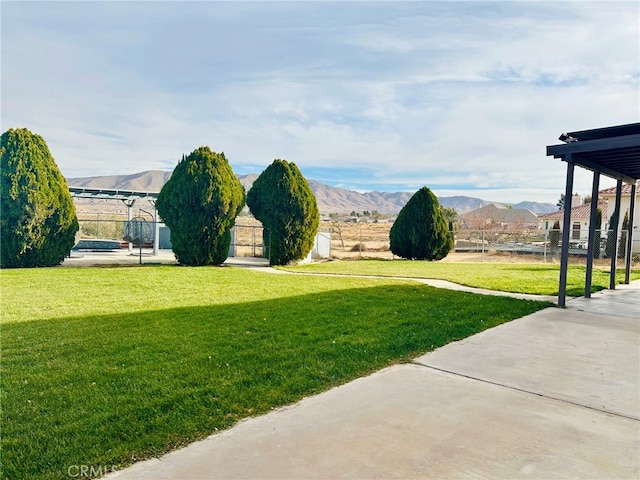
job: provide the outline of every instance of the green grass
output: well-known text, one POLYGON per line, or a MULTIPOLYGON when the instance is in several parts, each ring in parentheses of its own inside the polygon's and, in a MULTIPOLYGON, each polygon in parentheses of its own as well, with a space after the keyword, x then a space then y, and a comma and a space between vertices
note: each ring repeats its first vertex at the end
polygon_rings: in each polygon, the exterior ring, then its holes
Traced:
POLYGON ((260 414, 397 362, 409 361, 414 356, 550 305, 543 303, 446 291, 398 279, 373 279, 279 275, 229 268, 155 267, 125 268, 61 268, 0 271, 2 290, 2 351, 1 374, 3 479, 66 479, 69 466, 78 465, 123 467, 137 460, 158 455, 225 428, 245 417, 260 414))
MULTIPOLYGON (((558 295, 559 266, 547 264, 481 263, 464 263, 397 260, 375 260, 365 259, 335 261, 291 267, 279 267, 283 270, 302 273, 365 275, 389 277, 424 278, 446 280, 463 285, 507 292, 543 295, 558 295)), ((585 266, 570 266, 568 271, 567 296, 584 296, 585 266)), ((594 268, 592 282, 592 293, 609 287, 609 270, 594 268)), ((640 279, 640 270, 636 269, 631 272, 631 279, 640 279)), ((616 276, 618 283, 624 278, 624 270, 618 270, 616 276)))

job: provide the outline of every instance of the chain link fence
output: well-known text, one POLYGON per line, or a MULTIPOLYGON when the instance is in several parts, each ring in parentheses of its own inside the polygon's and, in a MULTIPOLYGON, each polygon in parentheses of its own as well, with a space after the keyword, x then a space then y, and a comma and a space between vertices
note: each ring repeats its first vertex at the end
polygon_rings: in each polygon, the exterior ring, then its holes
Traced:
MULTIPOLYGON (((453 234, 455 241, 454 252, 460 255, 461 259, 477 259, 483 261, 496 261, 559 262, 562 237, 560 230, 513 230, 482 230, 455 230, 453 234)), ((321 230, 331 232, 328 249, 332 258, 395 258, 389 247, 389 231, 391 223, 362 224, 350 223, 334 223, 322 225, 321 230)), ((262 225, 250 219, 239 219, 233 230, 230 256, 247 257, 268 257, 268 246, 265 242, 262 225)), ((122 216, 99 214, 94 216, 86 216, 79 219, 80 229, 79 238, 118 241, 124 249, 129 245, 125 240, 127 218, 122 216)), ((618 267, 623 267, 626 256, 628 231, 621 231, 615 244, 613 232, 603 230, 596 233, 596 244, 593 255, 595 264, 609 265, 615 249, 618 267)), ((588 231, 571 230, 569 250, 570 261, 575 264, 586 264, 588 231)), ((159 249, 171 249, 168 229, 160 223, 159 234, 159 249)), ((631 257, 634 264, 640 264, 640 257, 637 253, 631 257)), ((153 240, 142 244, 144 248, 151 248, 153 240)), ((154 223, 149 219, 150 224, 156 232, 154 223)))
POLYGON ((125 216, 98 214, 95 216, 78 218, 79 229, 74 250, 99 252, 104 251, 111 251, 135 246, 146 249, 153 248, 156 231, 155 222, 150 218, 136 217, 135 222, 130 222, 125 216), (144 234, 136 229, 140 229, 144 226, 144 234))
MULTIPOLYGON (((455 244, 455 252, 480 254, 487 257, 496 256, 516 256, 527 257, 530 261, 553 262, 559 261, 562 244, 562 231, 553 229, 546 232, 542 231, 504 231, 482 230, 459 230, 454 232, 455 244)), ((628 232, 622 231, 616 241, 613 231, 604 231, 597 231, 595 235, 596 239, 593 255, 594 260, 609 260, 616 254, 618 266, 623 266, 626 256, 628 232)), ((569 253, 572 263, 586 263, 588 251, 588 231, 582 232, 573 230, 570 235, 569 244, 569 253)), ((631 258, 636 262, 640 261, 639 255, 631 258)))
MULTIPOLYGON (((80 227, 76 249, 100 251, 128 247, 131 239, 130 223, 126 216, 98 214, 94 216, 87 216, 78 219, 80 227)), ((263 229, 262 225, 235 225, 232 230, 232 238, 229 255, 236 257, 265 257, 268 253, 268 245, 264 246, 263 229)), ((156 223, 150 217, 145 223, 145 227, 149 234, 145 234, 142 240, 142 248, 153 248, 154 238, 156 231, 156 223)), ((167 227, 161 222, 157 231, 159 236, 158 245, 160 249, 171 249, 170 234, 167 227)), ((133 244, 138 247, 138 242, 134 239, 133 244)), ((139 220, 144 217, 135 217, 139 220)))
POLYGON ((240 225, 236 224, 233 228, 229 255, 233 257, 255 257, 268 258, 269 252, 268 235, 265 235, 266 230, 260 225, 240 225))
POLYGON ((127 217, 112 215, 98 214, 94 216, 78 218, 80 228, 79 232, 80 238, 87 239, 99 239, 124 241, 125 230, 127 223, 127 217))

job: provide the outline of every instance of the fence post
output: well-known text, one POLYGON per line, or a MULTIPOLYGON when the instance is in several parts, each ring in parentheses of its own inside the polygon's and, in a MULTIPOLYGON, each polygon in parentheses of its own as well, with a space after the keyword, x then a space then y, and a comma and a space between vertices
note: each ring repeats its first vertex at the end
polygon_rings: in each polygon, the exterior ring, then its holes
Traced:
POLYGON ((616 283, 617 255, 618 257, 618 230, 620 223, 620 216, 621 210, 620 206, 621 202, 622 180, 618 178, 617 182, 613 222, 613 225, 610 225, 610 229, 613 233, 613 242, 611 248, 611 257, 610 280, 609 290, 615 289, 616 283))
POLYGON ((627 243, 625 263, 625 278, 624 283, 629 285, 630 281, 630 277, 633 243, 634 222, 635 210, 636 184, 634 183, 631 187, 631 191, 628 222, 627 229, 627 243))
POLYGON ((256 257, 256 230, 256 226, 254 225, 252 225, 252 256, 255 257, 256 257))

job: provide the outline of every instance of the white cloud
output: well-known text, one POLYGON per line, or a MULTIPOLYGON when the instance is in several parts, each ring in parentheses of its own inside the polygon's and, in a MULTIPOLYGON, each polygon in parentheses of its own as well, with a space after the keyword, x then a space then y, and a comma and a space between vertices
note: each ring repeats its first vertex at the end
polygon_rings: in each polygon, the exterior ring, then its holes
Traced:
MULTIPOLYGON (((564 164, 545 155, 545 146, 554 143, 561 132, 639 121, 639 8, 637 2, 445 2, 343 3, 197 2, 184 4, 159 2, 25 3, 9 2, 2 5, 2 129, 23 125, 44 136, 64 174, 71 176, 105 175, 173 167, 182 155, 205 143, 225 153, 235 167, 267 165, 276 157, 294 161, 304 170, 335 170, 334 184, 350 184, 359 189, 387 184, 396 189, 435 184, 443 191, 497 196, 492 199, 515 202, 526 198, 555 201, 564 187, 564 164), (345 170, 363 172, 358 180, 340 178, 345 170)), ((578 175, 577 189, 589 192, 591 178, 578 175)))

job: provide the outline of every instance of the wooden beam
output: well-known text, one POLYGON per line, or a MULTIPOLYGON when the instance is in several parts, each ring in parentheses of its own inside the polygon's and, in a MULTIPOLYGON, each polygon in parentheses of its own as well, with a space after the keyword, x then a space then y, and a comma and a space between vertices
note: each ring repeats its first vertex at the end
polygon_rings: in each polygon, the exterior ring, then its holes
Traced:
POLYGON ((571 160, 571 155, 569 152, 567 160, 567 173, 564 204, 564 215, 562 237, 561 259, 559 284, 558 303, 558 307, 565 307, 566 303, 566 290, 567 280, 568 260, 569 240, 570 222, 574 172, 574 164, 571 160))
POLYGON ((608 176, 615 179, 620 179, 630 184, 635 183, 638 177, 637 160, 640 156, 640 134, 593 140, 577 141, 564 144, 547 146, 547 155, 567 161, 567 156, 571 154, 572 161, 582 167, 608 176), (599 158, 606 154, 606 158, 599 158))
POLYGON ((629 285, 630 281, 631 263, 633 243, 634 222, 635 208, 636 184, 633 184, 631 188, 631 192, 629 214, 629 219, 627 237, 626 255, 625 262, 625 279, 624 283, 629 285))
MULTIPOLYGON (((613 244, 611 248, 610 287, 609 288, 613 290, 616 285, 616 272, 618 248, 618 227, 620 223, 620 215, 621 211, 620 206, 621 202, 622 182, 620 179, 617 181, 614 214, 614 224, 610 226, 610 231, 613 230, 613 244)), ((607 242, 611 242, 611 239, 607 237, 607 242)))
POLYGON ((578 141, 562 144, 547 146, 547 157, 552 155, 557 158, 562 157, 568 153, 575 154, 596 152, 606 150, 622 149, 627 148, 640 147, 640 134, 629 135, 593 140, 578 141))
MULTIPOLYGON (((587 260, 585 276, 585 297, 590 299, 591 295, 593 264, 594 251, 596 247, 595 243, 596 235, 595 236, 596 228, 600 229, 602 225, 596 225, 596 221, 598 202, 598 197, 600 173, 594 171, 593 177, 590 213, 589 230, 588 237, 587 260)), ((596 248, 600 249, 599 243, 596 248)))

